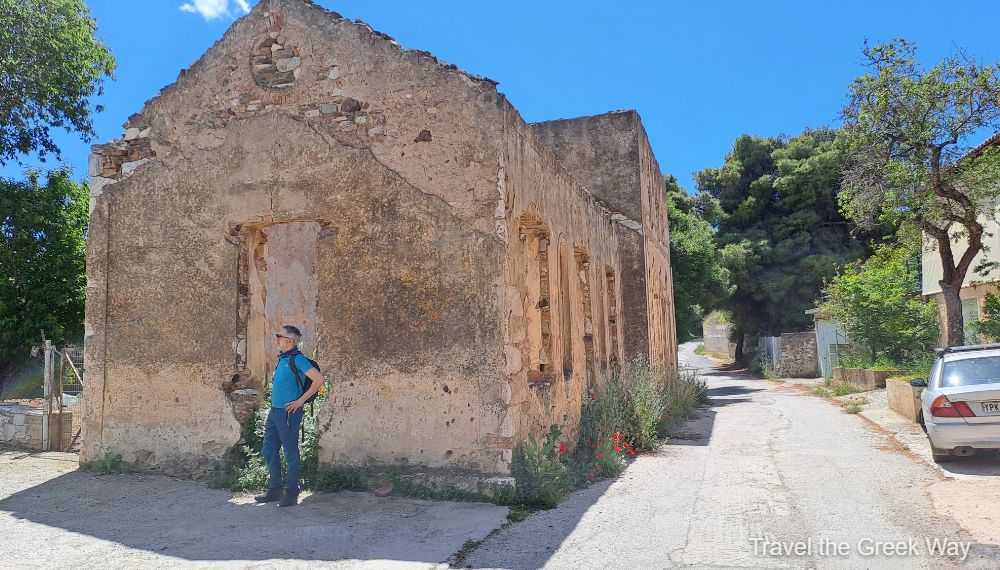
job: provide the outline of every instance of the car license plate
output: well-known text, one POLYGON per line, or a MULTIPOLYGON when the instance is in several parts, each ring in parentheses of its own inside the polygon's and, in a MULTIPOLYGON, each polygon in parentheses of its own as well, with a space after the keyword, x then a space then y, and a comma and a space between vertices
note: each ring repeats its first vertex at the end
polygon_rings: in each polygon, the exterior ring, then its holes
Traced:
POLYGON ((1000 400, 995 400, 993 401, 984 401, 980 402, 983 414, 986 415, 1000 415, 1000 400))

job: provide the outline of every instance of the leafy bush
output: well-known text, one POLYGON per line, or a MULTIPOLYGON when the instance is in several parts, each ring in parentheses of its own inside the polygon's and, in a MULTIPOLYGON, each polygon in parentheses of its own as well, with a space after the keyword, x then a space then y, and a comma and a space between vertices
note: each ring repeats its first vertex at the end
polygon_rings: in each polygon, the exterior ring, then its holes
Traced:
POLYGON ((681 370, 675 381, 667 383, 663 391, 664 411, 661 426, 678 420, 693 410, 699 405, 707 401, 707 385, 697 374, 695 370, 681 370))
MULTIPOLYGON (((210 481, 210 485, 237 491, 255 490, 266 488, 268 484, 268 472, 262 453, 265 429, 269 407, 263 406, 258 409, 243 423, 241 431, 243 443, 231 447, 225 454, 222 467, 210 481)), ((329 423, 321 427, 317 425, 316 416, 311 416, 308 406, 302 422, 304 434, 300 436, 300 484, 302 488, 315 488, 320 477, 319 460, 319 441, 322 434, 329 427, 329 423)), ((315 409, 323 409, 324 395, 318 395, 314 404, 315 409)), ((262 402, 270 401, 270 384, 267 384, 262 402)), ((281 457, 282 469, 287 468, 283 451, 281 457)))
POLYGON ((993 293, 989 293, 985 296, 982 313, 978 322, 969 323, 969 327, 975 332, 995 342, 1000 340, 1000 296, 993 293))
POLYGON ((9 367, 26 359, 30 344, 40 342, 40 332, 55 343, 82 337, 86 288, 85 253, 89 195, 86 185, 72 180, 68 169, 57 169, 46 174, 44 183, 40 171, 29 171, 23 181, 0 178, 0 383, 9 367))
POLYGON ((704 344, 698 344, 694 350, 694 354, 699 355, 705 355, 706 353, 706 349, 704 344))
POLYGON ((662 368, 651 365, 642 358, 626 363, 620 371, 616 369, 608 372, 603 380, 593 390, 590 401, 584 406, 581 424, 581 439, 597 442, 602 438, 613 437, 614 432, 640 450, 650 449, 658 444, 657 432, 667 411, 666 393, 670 384, 662 368))
POLYGON ((560 441, 562 430, 560 426, 552 425, 540 444, 533 434, 529 434, 527 442, 518 446, 514 451, 511 467, 511 471, 516 483, 516 497, 521 503, 548 508, 555 506, 562 496, 575 485, 575 478, 570 468, 566 444, 560 441))
POLYGON ((754 368, 765 378, 769 380, 775 380, 782 377, 770 359, 763 354, 758 354, 755 359, 753 368, 754 368))
MULTIPOLYGON (((897 368, 898 363, 910 361, 931 350, 938 338, 937 311, 934 302, 926 302, 921 298, 919 284, 919 245, 881 246, 867 261, 846 266, 825 289, 828 300, 821 308, 823 318, 842 323, 848 328, 852 339, 870 350, 871 364, 882 362, 897 368)), ((841 362, 847 364, 842 356, 841 362)))

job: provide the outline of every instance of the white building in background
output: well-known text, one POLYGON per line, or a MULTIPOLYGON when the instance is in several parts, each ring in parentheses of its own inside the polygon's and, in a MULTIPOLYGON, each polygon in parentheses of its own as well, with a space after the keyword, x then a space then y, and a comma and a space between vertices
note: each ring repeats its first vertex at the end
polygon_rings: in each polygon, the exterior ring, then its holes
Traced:
MULTIPOLYGON (((980 340, 978 335, 969 327, 970 323, 978 321, 986 294, 997 292, 997 285, 1000 280, 1000 225, 994 220, 990 220, 980 217, 979 222, 984 226, 983 249, 975 258, 965 278, 960 294, 962 300, 963 318, 965 325, 965 344, 977 344, 980 340), (997 263, 982 275, 973 270, 985 261, 997 263)), ((943 326, 945 315, 943 293, 939 283, 943 274, 942 265, 936 242, 924 235, 922 253, 922 293, 925 298, 934 298, 938 305, 939 322, 942 326, 942 333, 939 339, 939 345, 943 346, 944 341, 943 326)), ((951 247, 954 258, 959 260, 968 248, 967 240, 963 237, 955 237, 952 242, 951 247)), ((996 133, 969 153, 977 153, 988 146, 1000 145, 1000 133, 996 133)), ((961 232, 960 226, 954 231, 961 232)))

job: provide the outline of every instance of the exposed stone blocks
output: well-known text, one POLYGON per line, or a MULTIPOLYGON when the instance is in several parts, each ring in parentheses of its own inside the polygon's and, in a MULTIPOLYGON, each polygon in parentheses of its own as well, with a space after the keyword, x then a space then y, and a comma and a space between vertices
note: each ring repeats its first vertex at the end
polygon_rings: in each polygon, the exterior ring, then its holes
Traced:
POLYGON ((819 375, 818 357, 815 332, 811 331, 796 333, 783 333, 780 338, 780 360, 778 364, 778 371, 782 376, 792 378, 812 378, 819 375))
MULTIPOLYGON (((0 403, 0 443, 32 450, 43 450, 43 436, 42 432, 43 414, 41 409, 12 403, 0 403)), ((73 419, 73 414, 65 410, 62 414, 55 412, 50 415, 50 450, 57 451, 68 449, 74 433, 72 429, 73 419)))

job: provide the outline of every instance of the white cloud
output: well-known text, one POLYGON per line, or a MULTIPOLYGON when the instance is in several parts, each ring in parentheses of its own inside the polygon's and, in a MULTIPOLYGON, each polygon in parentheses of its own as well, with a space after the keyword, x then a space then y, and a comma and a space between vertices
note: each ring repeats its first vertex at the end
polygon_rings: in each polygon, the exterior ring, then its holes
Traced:
MULTIPOLYGON (((233 18, 233 12, 230 8, 230 0, 192 0, 181 5, 180 10, 186 12, 199 14, 206 20, 211 20, 226 16, 233 18)), ((250 7, 247 0, 233 0, 234 8, 238 8, 243 14, 250 12, 250 7)))

